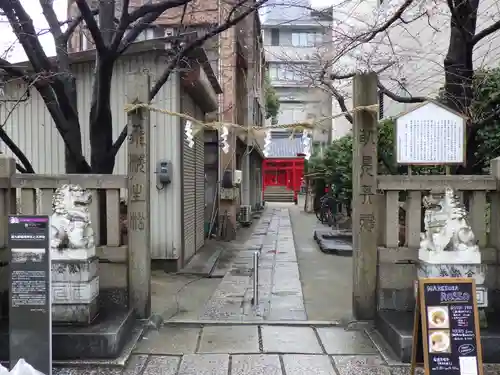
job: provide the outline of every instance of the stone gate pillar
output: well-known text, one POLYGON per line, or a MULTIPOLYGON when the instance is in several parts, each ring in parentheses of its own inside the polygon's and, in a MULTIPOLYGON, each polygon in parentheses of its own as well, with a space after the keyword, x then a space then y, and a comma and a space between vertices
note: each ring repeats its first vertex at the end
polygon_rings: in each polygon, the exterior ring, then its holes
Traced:
POLYGON ((377 261, 377 244, 378 240, 377 227, 377 201, 376 197, 377 183, 377 139, 378 109, 358 109, 362 107, 376 105, 378 101, 377 88, 377 77, 375 73, 355 75, 353 85, 353 160, 352 164, 353 198, 353 221, 352 225, 353 245, 353 312, 356 319, 363 320, 370 320, 375 318, 376 310, 376 283, 377 261))

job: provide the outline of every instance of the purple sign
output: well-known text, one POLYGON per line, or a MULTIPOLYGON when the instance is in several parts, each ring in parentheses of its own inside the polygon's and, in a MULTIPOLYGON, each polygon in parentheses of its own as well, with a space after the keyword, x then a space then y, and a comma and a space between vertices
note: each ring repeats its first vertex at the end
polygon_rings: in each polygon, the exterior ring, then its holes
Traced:
POLYGON ((51 305, 51 266, 49 242, 49 218, 45 216, 21 216, 9 216, 8 233, 8 244, 10 252, 9 305, 9 357, 11 369, 15 366, 18 360, 22 358, 36 369, 46 375, 50 375, 52 368, 52 348, 51 305))
POLYGON ((38 223, 45 223, 49 221, 49 217, 30 217, 14 216, 10 216, 9 218, 9 222, 10 224, 23 223, 31 223, 29 222, 38 223))

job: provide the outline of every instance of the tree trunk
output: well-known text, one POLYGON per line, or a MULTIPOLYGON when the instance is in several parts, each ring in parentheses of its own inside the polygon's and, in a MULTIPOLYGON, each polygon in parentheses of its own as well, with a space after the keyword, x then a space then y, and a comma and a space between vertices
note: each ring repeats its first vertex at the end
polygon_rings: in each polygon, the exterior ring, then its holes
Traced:
POLYGON ((115 62, 113 58, 104 58, 96 62, 95 76, 90 114, 90 132, 91 162, 92 172, 100 174, 112 174, 115 163, 115 157, 111 157, 109 153, 113 144, 113 134, 111 104, 111 86, 114 64, 115 62))
MULTIPOLYGON (((472 39, 476 32, 476 23, 479 0, 455 0, 451 20, 451 27, 449 49, 444 61, 445 75, 444 99, 448 107, 467 116, 473 97, 473 78, 474 74, 473 59, 473 46, 472 39)), ((461 174, 470 174, 476 163, 475 148, 475 131, 469 126, 467 132, 466 166, 457 168, 456 173, 461 174)))
MULTIPOLYGON (((76 78, 70 73, 65 73, 65 78, 62 80, 65 87, 65 91, 67 92, 76 113, 78 114, 77 101, 76 78)), ((72 130, 70 137, 71 139, 71 143, 76 152, 82 153, 82 142, 81 129, 79 121, 73 121, 71 128, 72 130)), ((85 168, 82 171, 82 169, 78 162, 75 161, 70 152, 66 146, 65 151, 65 169, 67 174, 73 174, 86 173, 85 168)))

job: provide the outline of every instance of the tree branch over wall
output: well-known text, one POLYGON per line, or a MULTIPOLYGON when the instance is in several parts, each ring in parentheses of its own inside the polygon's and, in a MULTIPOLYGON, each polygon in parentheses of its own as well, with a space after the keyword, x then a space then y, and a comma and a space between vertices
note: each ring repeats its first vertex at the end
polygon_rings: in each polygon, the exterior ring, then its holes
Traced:
MULTIPOLYGON (((29 70, 23 70, 4 61, 0 61, 0 67, 8 76, 22 80, 39 92, 53 120, 66 148, 66 168, 68 173, 111 173, 118 150, 126 137, 121 135, 114 143, 112 137, 112 119, 110 98, 111 80, 116 61, 138 37, 142 32, 168 10, 183 7, 185 13, 188 4, 192 4, 195 0, 166 0, 148 3, 129 11, 129 0, 123 0, 121 12, 118 21, 115 16, 114 0, 100 0, 97 9, 91 9, 85 0, 74 0, 80 14, 65 21, 58 21, 51 0, 39 0, 43 12, 56 46, 57 60, 49 59, 43 49, 32 20, 19 0, 0 0, 0 9, 7 18, 11 27, 28 58, 30 65, 29 70), (91 153, 91 164, 87 162, 82 151, 82 137, 76 99, 76 81, 71 69, 67 43, 72 34, 81 28, 86 28, 90 33, 96 48, 96 61, 94 87, 89 118, 91 153), (99 15, 99 25, 96 20, 95 15, 99 15)), ((152 91, 152 98, 166 82, 171 73, 189 52, 201 45, 210 38, 230 28, 258 9, 266 0, 239 0, 230 4, 229 17, 211 30, 207 34, 193 40, 182 41, 171 64, 167 68, 161 78, 161 83, 157 83, 152 91)), ((31 167, 24 163, 20 170, 29 171, 31 167)), ((17 149, 17 156, 20 161, 24 159, 21 151, 17 149)))

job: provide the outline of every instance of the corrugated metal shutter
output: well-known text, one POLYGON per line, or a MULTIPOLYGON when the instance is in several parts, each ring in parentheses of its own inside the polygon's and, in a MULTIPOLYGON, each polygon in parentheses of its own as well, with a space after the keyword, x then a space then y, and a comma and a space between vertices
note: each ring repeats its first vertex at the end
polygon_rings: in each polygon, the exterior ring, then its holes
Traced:
MULTIPOLYGON (((195 195, 196 197, 196 156, 195 147, 189 148, 184 131, 185 120, 182 120, 182 130, 184 135, 183 150, 183 161, 182 165, 183 171, 183 228, 184 250, 184 261, 186 262, 196 253, 195 224, 196 202, 195 195)), ((187 94, 183 92, 181 105, 183 113, 195 116, 195 109, 191 99, 187 94)))
POLYGON ((196 204, 195 218, 196 224, 196 250, 199 250, 203 246, 205 235, 204 227, 205 205, 205 188, 204 143, 204 136, 203 131, 199 131, 195 137, 196 171, 196 186, 195 184, 196 192, 195 196, 196 204))

